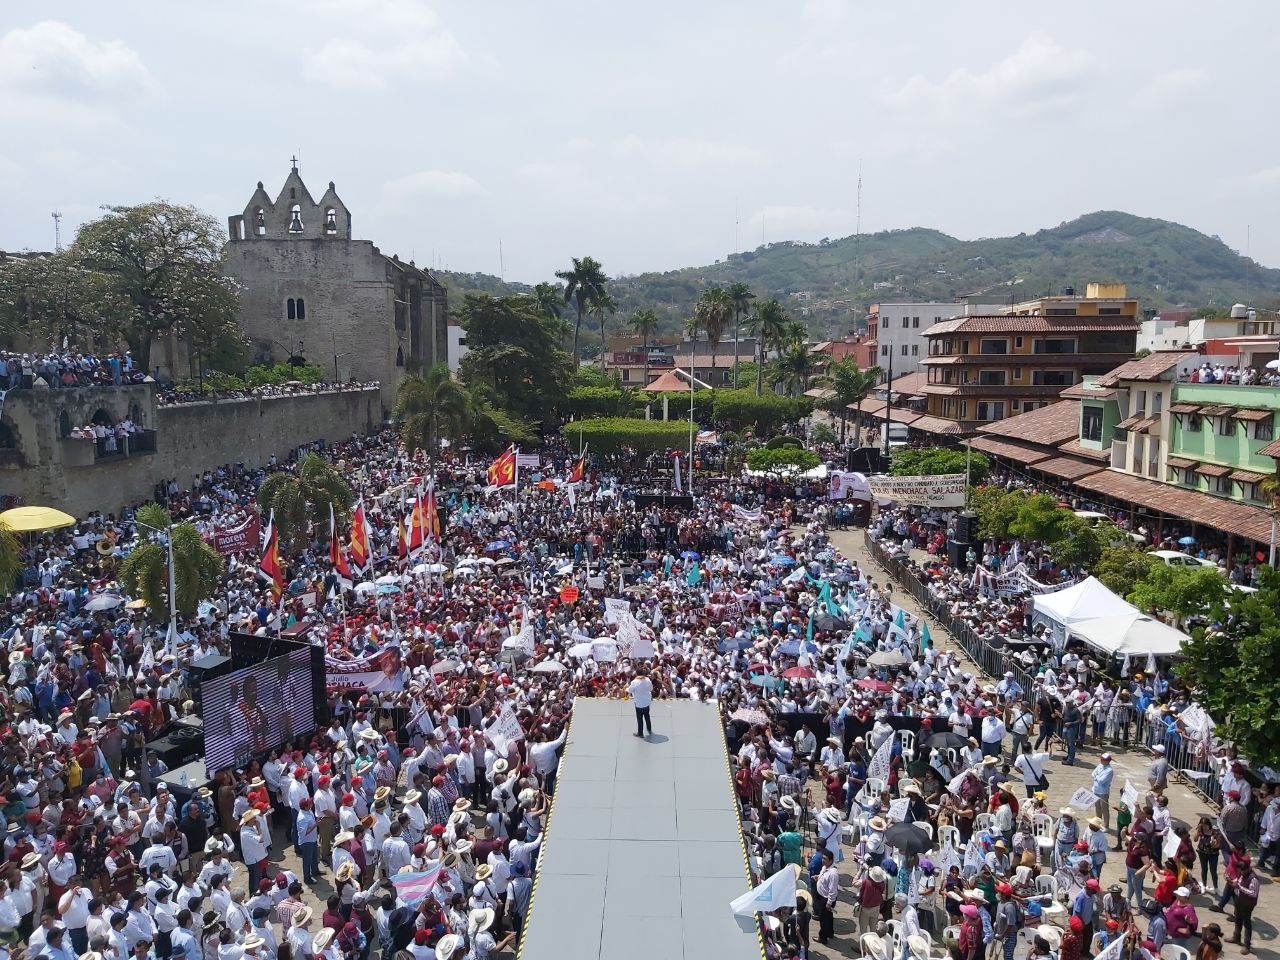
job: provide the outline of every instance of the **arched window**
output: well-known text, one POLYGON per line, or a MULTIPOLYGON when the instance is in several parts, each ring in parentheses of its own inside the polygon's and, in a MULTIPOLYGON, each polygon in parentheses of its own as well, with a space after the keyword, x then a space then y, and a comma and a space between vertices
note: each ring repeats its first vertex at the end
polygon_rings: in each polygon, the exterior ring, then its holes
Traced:
POLYGON ((304 228, 300 216, 301 209, 299 204, 294 203, 291 209, 291 221, 289 227, 289 233, 302 233, 304 228))
POLYGON ((70 436, 71 432, 71 426, 70 417, 65 409, 60 411, 58 419, 58 434, 60 438, 66 438, 70 436))
POLYGON ((298 320, 306 320, 306 315, 305 302, 303 298, 296 298, 296 311, 298 320))
POLYGON ((256 235, 261 237, 266 235, 265 211, 260 207, 255 209, 254 218, 254 228, 256 235))
POLYGON ((287 319, 292 320, 297 319, 296 310, 296 301, 293 297, 286 300, 287 308, 287 319))
POLYGON ((16 434, 9 422, 0 420, 0 450, 16 450, 18 446, 16 434))
POLYGON ((396 366, 401 367, 405 366, 405 359, 402 345, 397 347, 396 366))
POLYGON ((326 235, 336 235, 338 231, 338 225, 336 217, 336 210, 331 207, 326 209, 325 218, 325 231, 326 235))
POLYGON ((109 426, 114 426, 115 420, 109 412, 100 407, 94 414, 91 422, 96 425, 109 426))

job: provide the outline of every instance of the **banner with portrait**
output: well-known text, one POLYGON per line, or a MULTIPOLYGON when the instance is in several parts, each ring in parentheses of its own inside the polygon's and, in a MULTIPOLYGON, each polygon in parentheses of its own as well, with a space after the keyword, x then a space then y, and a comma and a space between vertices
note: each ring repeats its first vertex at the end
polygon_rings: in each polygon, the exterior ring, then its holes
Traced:
POLYGON ((326 656, 326 686, 346 690, 359 690, 369 692, 399 692, 405 688, 405 668, 400 645, 391 645, 370 656, 347 660, 326 656))

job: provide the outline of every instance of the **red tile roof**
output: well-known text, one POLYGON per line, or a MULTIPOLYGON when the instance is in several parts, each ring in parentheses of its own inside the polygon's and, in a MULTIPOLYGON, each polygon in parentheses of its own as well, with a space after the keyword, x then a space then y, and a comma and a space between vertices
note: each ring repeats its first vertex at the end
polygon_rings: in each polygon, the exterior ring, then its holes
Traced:
POLYGON ((1268 444, 1259 450, 1258 454, 1262 456, 1268 456, 1276 458, 1280 458, 1280 438, 1268 444))
POLYGON ((1223 530, 1261 544, 1269 543, 1272 516, 1265 510, 1228 500, 1111 470, 1105 470, 1077 480, 1077 487, 1170 516, 1180 517, 1195 523, 1223 530))
POLYGON ((1154 381, 1160 379, 1161 375, 1176 367, 1189 354, 1179 351, 1158 351, 1144 357, 1131 360, 1100 377, 1097 382, 1104 386, 1114 386, 1123 380, 1142 381, 1154 381))
POLYGON ((1074 332, 1138 332, 1138 323, 1131 318, 1113 317, 1090 317, 1070 316, 1066 317, 991 315, 974 315, 945 321, 935 324, 923 333, 928 338, 953 333, 1004 333, 1012 335, 1031 333, 1074 332))
POLYGON ((965 433, 963 425, 959 422, 943 418, 925 415, 918 418, 911 424, 912 428, 935 434, 953 436, 965 433))
POLYGON ((981 427, 980 433, 993 434, 1027 442, 1053 447, 1079 436, 1079 403, 1070 401, 1061 401, 981 427))
POLYGON ((1078 439, 1073 439, 1058 445, 1057 449, 1061 453, 1101 463, 1105 465, 1110 464, 1110 453, 1108 449, 1096 450, 1082 446, 1078 439))
POLYGON ((1059 457, 1050 459, 1034 464, 1033 468, 1067 480, 1074 481, 1080 478, 1104 469, 1101 464, 1085 462, 1068 457, 1059 457))
POLYGON ((1048 458, 1049 454, 1029 447, 1007 442, 989 436, 979 436, 970 441, 972 448, 979 451, 1001 457, 1014 462, 1029 465, 1037 463, 1048 458))

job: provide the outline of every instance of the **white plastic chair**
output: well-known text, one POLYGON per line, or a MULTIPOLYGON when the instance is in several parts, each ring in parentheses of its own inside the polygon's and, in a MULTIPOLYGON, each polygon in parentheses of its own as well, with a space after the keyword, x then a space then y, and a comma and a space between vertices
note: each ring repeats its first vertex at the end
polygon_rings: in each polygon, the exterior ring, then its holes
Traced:
POLYGON ((902 941, 901 930, 901 922, 895 919, 891 919, 885 923, 889 936, 891 956, 897 959, 901 954, 902 941))
POLYGON ((928 821, 914 821, 913 825, 928 834, 931 840, 933 837, 933 827, 928 821))
POLYGON ((1035 886, 1038 894, 1056 896, 1057 892, 1057 884, 1055 878, 1050 875, 1043 874, 1035 877, 1035 886))
POLYGON ((876 778, 868 778, 865 782, 863 790, 864 794, 870 799, 878 801, 885 788, 885 784, 883 780, 876 778))
POLYGON ((980 813, 975 816, 974 823, 974 832, 988 831, 992 830, 994 826, 994 816, 989 813, 980 813))
POLYGON ((940 826, 937 831, 937 838, 940 845, 945 846, 950 846, 954 849, 958 849, 961 842, 961 836, 958 828, 951 826, 940 826))
POLYGON ((1164 960, 1191 960, 1192 956, 1191 952, 1186 948, 1176 944, 1171 943, 1167 943, 1161 948, 1160 957, 1164 960))
POLYGON ((907 797, 907 786, 918 786, 917 782, 913 779, 909 778, 901 778, 898 783, 898 792, 900 797, 907 797))
POLYGON ((1032 827, 1032 832, 1036 839, 1037 848, 1042 861, 1046 852, 1053 850, 1055 843, 1054 837, 1055 825, 1053 818, 1046 814, 1038 813, 1033 816, 1032 827))
POLYGON ((907 761, 914 759, 915 755, 916 737, 914 732, 906 730, 900 730, 899 734, 902 750, 903 759, 907 761))
POLYGON ((859 943, 863 957, 869 960, 890 960, 887 944, 883 938, 872 932, 861 934, 859 943))

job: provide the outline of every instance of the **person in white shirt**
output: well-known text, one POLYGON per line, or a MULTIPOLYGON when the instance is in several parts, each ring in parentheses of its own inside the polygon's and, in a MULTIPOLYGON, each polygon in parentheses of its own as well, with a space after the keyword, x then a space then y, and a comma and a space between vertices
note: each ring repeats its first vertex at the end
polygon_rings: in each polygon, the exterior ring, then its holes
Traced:
POLYGON ((71 878, 70 888, 61 897, 57 905, 62 924, 67 928, 70 941, 78 954, 88 950, 88 937, 86 928, 89 918, 89 903, 92 898, 90 891, 81 886, 81 878, 77 875, 71 878))
POLYGON ((171 847, 165 843, 162 833, 156 833, 151 836, 152 845, 143 852, 138 861, 138 869, 143 876, 149 876, 151 865, 156 864, 161 866, 165 874, 170 874, 176 869, 177 859, 171 847))
POLYGON ((653 686, 652 682, 643 670, 632 680, 628 687, 628 692, 634 703, 636 713, 637 729, 635 736, 643 739, 647 727, 649 735, 653 735, 650 711, 653 694, 653 686))
POLYGON ((262 819, 258 808, 249 808, 242 817, 240 835, 242 858, 248 868, 249 880, 249 889, 256 890, 264 874, 268 853, 267 841, 263 834, 262 819))

